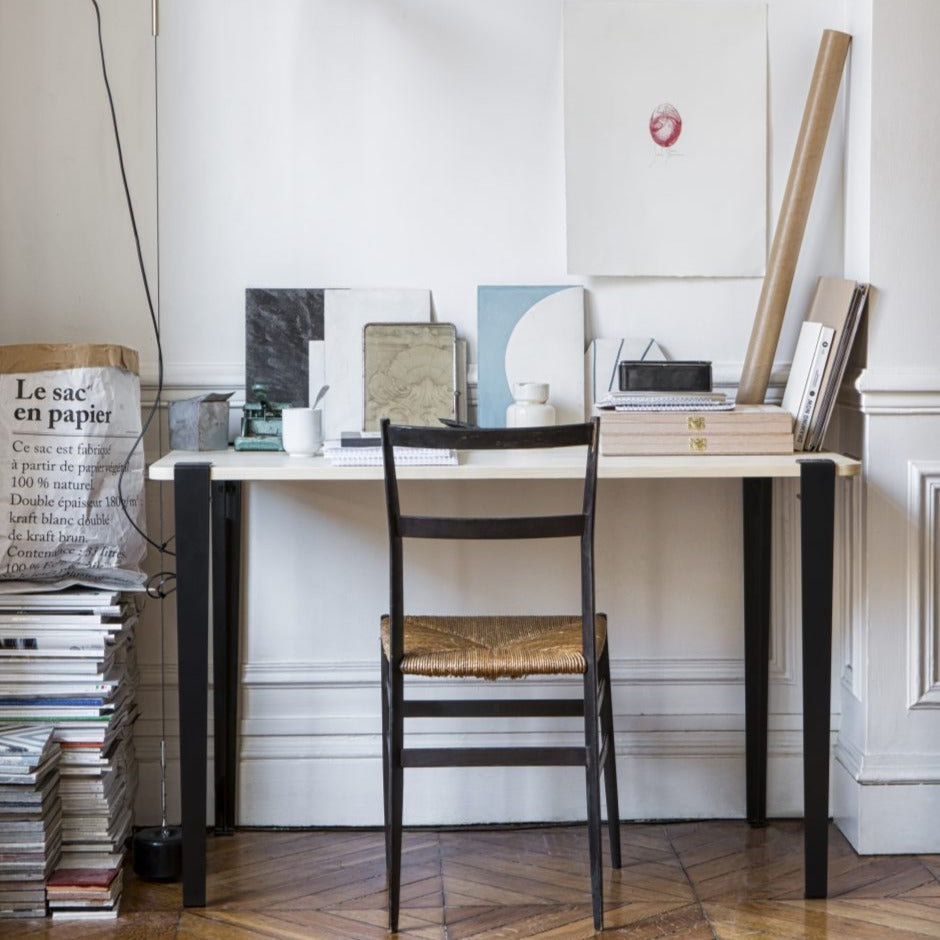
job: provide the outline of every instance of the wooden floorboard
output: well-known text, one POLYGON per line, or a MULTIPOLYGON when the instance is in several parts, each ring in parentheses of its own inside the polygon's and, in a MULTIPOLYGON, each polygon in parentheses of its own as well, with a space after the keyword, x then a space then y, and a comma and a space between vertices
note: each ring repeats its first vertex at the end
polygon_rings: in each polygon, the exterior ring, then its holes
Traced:
MULTIPOLYGON (((802 823, 780 820, 763 829, 751 829, 742 821, 625 824, 622 829, 623 868, 604 868, 606 936, 684 940, 738 940, 744 938, 871 940, 940 937, 940 856, 857 856, 839 832, 830 827, 830 899, 803 900, 802 823)), ((264 831, 242 830, 230 837, 208 838, 207 907, 183 910, 180 885, 143 882, 128 867, 120 915, 115 922, 57 922, 47 919, 0 920, 0 936, 28 940, 160 940, 174 937, 189 940, 368 940, 385 937, 385 864, 382 832, 370 830, 264 831)), ((585 826, 536 826, 483 829, 407 830, 403 838, 400 936, 428 940, 483 940, 487 938, 593 938, 585 826)))

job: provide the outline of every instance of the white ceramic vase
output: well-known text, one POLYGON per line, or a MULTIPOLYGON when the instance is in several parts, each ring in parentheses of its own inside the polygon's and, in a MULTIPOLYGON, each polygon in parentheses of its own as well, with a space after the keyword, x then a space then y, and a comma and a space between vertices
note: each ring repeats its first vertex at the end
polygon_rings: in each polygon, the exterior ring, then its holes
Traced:
POLYGON ((555 421, 555 408, 547 402, 549 395, 549 384, 539 382, 523 382, 514 384, 512 388, 514 402, 506 408, 506 427, 527 427, 553 425, 555 421))

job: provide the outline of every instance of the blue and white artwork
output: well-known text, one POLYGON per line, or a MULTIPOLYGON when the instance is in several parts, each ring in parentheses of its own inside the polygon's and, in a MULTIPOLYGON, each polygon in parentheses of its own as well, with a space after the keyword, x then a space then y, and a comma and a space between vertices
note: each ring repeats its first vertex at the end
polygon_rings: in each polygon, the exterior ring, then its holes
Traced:
POLYGON ((483 427, 505 427, 506 409, 513 401, 511 390, 513 384, 523 382, 547 382, 550 387, 549 403, 555 407, 556 423, 578 422, 584 420, 584 306, 583 287, 574 285, 536 286, 494 286, 478 286, 478 398, 477 423, 483 427))

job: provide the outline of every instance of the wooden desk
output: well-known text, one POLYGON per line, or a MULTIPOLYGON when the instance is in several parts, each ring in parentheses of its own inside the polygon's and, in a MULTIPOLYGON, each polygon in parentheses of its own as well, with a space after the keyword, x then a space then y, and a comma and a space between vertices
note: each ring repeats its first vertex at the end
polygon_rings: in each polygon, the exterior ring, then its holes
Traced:
MULTIPOLYGON (((183 876, 183 901, 186 906, 205 906, 205 876, 209 591, 213 591, 216 834, 232 833, 235 819, 237 648, 240 591, 241 491, 243 483, 292 481, 309 485, 324 481, 358 481, 377 486, 383 475, 380 467, 333 467, 322 458, 293 458, 281 453, 230 452, 173 452, 149 466, 150 479, 174 483, 175 509, 179 683, 180 739, 183 876)), ((810 455, 761 456, 601 457, 599 468, 600 479, 741 479, 743 495, 743 578, 745 665, 746 814, 750 826, 766 826, 768 668, 771 598, 772 479, 799 477, 801 489, 801 526, 805 896, 818 899, 827 895, 830 684, 835 477, 859 475, 860 462, 840 455, 823 453, 810 455)), ((459 466, 404 467, 398 475, 405 480, 517 480, 581 478, 584 469, 570 455, 538 459, 519 453, 484 452, 462 456, 459 466)))

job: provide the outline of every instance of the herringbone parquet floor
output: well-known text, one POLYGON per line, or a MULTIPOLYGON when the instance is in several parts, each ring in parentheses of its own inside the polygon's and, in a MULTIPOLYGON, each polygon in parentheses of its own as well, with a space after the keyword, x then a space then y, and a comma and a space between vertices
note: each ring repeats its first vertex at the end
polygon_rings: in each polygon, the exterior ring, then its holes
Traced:
MULTIPOLYGON (((940 856, 857 856, 833 826, 830 839, 830 898, 824 902, 802 900, 802 830, 800 822, 776 821, 764 830, 752 830, 742 821, 624 825, 622 870, 604 870, 606 899, 605 936, 737 940, 741 938, 844 938, 850 940, 940 937, 940 856)), ((186 938, 190 940, 384 938, 384 851, 381 831, 292 831, 245 831, 209 840, 207 908, 182 910, 180 885, 143 884, 128 871, 120 918, 112 923, 54 923, 48 920, 0 921, 0 936, 37 940, 186 938)), ((401 937, 455 940, 486 938, 583 938, 593 936, 584 826, 405 831, 401 937)))

